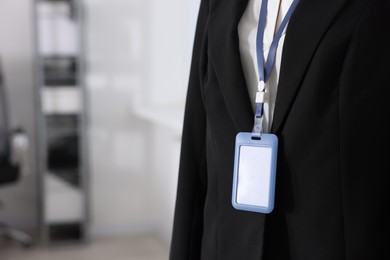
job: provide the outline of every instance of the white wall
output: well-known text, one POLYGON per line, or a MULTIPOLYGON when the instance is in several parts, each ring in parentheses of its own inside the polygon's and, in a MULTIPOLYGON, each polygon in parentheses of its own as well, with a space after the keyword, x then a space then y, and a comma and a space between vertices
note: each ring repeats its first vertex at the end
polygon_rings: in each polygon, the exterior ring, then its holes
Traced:
POLYGON ((150 61, 148 69, 151 72, 150 83, 151 88, 148 94, 148 99, 152 104, 165 105, 182 105, 186 91, 191 53, 197 8, 196 2, 200 0, 171 0, 167 1, 155 0, 151 0, 149 14, 151 25, 150 24, 149 59, 150 61))
POLYGON ((155 193, 154 201, 155 205, 153 214, 157 217, 157 225, 160 235, 168 241, 170 240, 174 210, 179 162, 181 135, 181 128, 190 67, 193 40, 197 15, 200 1, 188 0, 174 0, 166 1, 154 0, 151 7, 150 56, 150 86, 148 96, 148 102, 153 108, 149 113, 155 113, 155 117, 149 117, 153 131, 154 145, 152 177, 155 193))
POLYGON ((195 22, 199 0, 195 1, 171 0, 117 0, 113 1, 97 0, 86 0, 87 22, 86 28, 87 70, 88 89, 90 96, 90 148, 92 215, 92 233, 96 235, 157 231, 169 241, 171 230, 176 187, 182 115, 187 84, 195 22))
POLYGON ((22 176, 17 183, 0 187, 0 200, 4 203, 5 207, 0 209, 0 221, 5 221, 9 224, 25 229, 35 231, 38 223, 38 203, 36 183, 36 165, 35 142, 36 132, 35 134, 34 99, 33 56, 32 13, 31 0, 0 0, 0 55, 2 59, 2 64, 8 99, 11 127, 21 126, 27 132, 30 142, 30 162, 28 175, 22 176))
POLYGON ((90 170, 92 234, 100 235, 139 232, 151 229, 152 221, 148 208, 144 205, 150 204, 150 197, 145 188, 149 181, 144 168, 147 164, 146 155, 148 139, 145 133, 146 129, 140 121, 133 118, 130 112, 132 103, 141 102, 140 89, 146 87, 146 72, 144 58, 141 54, 145 52, 146 37, 143 31, 147 25, 144 14, 146 9, 142 1, 116 1, 88 0, 85 3, 86 19, 86 51, 87 81, 90 104, 89 103, 90 170))

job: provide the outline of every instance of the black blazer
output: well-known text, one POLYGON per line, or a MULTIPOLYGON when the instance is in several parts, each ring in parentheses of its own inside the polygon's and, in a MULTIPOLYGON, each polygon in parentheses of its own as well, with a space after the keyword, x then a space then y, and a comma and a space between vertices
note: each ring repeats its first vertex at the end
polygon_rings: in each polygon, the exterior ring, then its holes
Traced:
POLYGON ((201 259, 210 260, 232 260, 271 259, 289 260, 390 259, 389 218, 390 196, 389 118, 390 112, 390 11, 388 0, 301 0, 289 23, 285 40, 272 130, 279 138, 275 210, 268 215, 235 210, 231 204, 234 146, 235 135, 241 131, 251 131, 253 124, 253 114, 240 59, 237 27, 248 0, 202 0, 200 8, 186 106, 173 234, 170 255, 171 260, 201 259))

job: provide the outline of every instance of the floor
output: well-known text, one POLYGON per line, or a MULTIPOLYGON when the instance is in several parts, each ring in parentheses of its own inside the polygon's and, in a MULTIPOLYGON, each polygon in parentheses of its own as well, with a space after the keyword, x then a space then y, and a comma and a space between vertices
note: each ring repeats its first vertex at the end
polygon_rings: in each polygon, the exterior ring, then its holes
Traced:
POLYGON ((7 242, 0 243, 0 260, 86 260, 167 260, 168 258, 169 246, 164 242, 155 236, 149 235, 141 235, 134 237, 119 237, 95 239, 85 245, 69 246, 57 246, 48 248, 38 247, 27 249, 23 249, 18 244, 7 242))

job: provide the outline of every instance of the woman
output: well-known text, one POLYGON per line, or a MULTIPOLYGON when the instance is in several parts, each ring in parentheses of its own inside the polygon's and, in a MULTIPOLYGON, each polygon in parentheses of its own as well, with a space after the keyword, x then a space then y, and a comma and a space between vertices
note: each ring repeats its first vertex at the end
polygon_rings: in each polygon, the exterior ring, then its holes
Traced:
POLYGON ((266 24, 257 23, 260 19, 261 0, 202 0, 194 45, 192 67, 189 82, 182 141, 182 147, 174 225, 170 256, 170 260, 201 259, 211 260, 218 259, 228 260, 275 259, 287 260, 318 259, 389 259, 389 215, 390 200, 389 129, 390 108, 388 104, 390 85, 388 75, 390 68, 390 9, 388 0, 300 0, 288 21, 284 35, 280 36, 271 68, 268 84, 263 90, 256 90, 257 82, 264 80, 259 75, 265 70, 254 61, 266 63, 270 49, 266 34, 271 30, 278 31, 293 1, 283 10, 284 1, 273 9, 271 0, 267 5, 266 24), (260 103, 263 109, 261 114, 263 133, 278 136, 278 147, 274 209, 270 214, 236 209, 231 205, 236 135, 241 132, 251 133, 254 125, 254 114, 260 103), (253 32, 259 33, 259 26, 265 26, 262 40, 263 47, 253 43, 253 32), (267 98, 255 103, 256 92, 266 92, 267 98), (277 17, 275 24, 271 23, 272 15, 277 17))

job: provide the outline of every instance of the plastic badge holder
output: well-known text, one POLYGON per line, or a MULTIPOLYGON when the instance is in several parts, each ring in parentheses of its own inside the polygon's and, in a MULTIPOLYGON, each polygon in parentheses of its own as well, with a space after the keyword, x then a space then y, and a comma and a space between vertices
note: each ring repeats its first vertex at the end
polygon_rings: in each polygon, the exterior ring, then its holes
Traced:
POLYGON ((234 173, 232 197, 232 204, 235 209, 263 213, 268 213, 272 212, 274 205, 275 184, 276 172, 278 138, 272 134, 262 134, 260 139, 252 139, 252 133, 239 133, 236 137, 235 155, 234 164, 234 173))

